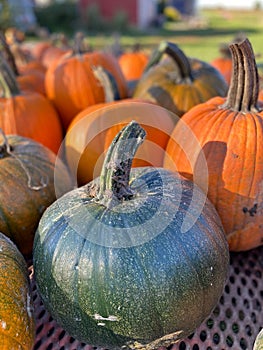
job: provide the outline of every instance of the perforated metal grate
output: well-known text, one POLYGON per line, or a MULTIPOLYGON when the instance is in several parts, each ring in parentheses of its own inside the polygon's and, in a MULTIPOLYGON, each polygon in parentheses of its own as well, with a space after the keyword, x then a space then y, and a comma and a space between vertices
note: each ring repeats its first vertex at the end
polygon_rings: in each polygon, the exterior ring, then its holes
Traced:
MULTIPOLYGON (((169 347, 170 350, 252 350, 255 339, 258 333, 263 326, 263 246, 248 252, 236 253, 232 253, 228 280, 226 284, 224 292, 218 304, 210 315, 191 336, 169 347)), ((36 325, 36 340, 33 350, 90 350, 97 349, 90 345, 81 343, 70 336, 56 323, 45 309, 37 292, 32 267, 29 269, 35 309, 36 325)))

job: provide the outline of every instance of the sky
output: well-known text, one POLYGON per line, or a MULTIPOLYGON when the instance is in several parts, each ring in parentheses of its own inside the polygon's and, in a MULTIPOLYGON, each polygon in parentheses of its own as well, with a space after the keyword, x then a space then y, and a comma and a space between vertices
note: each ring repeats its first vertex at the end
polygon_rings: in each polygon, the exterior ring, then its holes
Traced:
POLYGON ((198 5, 201 7, 206 6, 204 7, 209 7, 222 6, 228 8, 253 8, 257 2, 261 3, 261 6, 263 6, 263 0, 258 0, 260 1, 254 0, 197 0, 198 5))

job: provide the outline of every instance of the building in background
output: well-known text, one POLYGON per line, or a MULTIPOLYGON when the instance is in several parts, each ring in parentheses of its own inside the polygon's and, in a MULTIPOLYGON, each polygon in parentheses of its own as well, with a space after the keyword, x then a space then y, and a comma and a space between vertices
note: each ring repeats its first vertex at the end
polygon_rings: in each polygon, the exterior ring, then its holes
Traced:
POLYGON ((176 8, 183 16, 194 16, 196 13, 196 8, 197 0, 125 0, 78 0, 81 15, 85 16, 90 6, 96 6, 98 9, 101 16, 107 20, 111 20, 116 14, 121 12, 126 14, 129 24, 134 25, 141 29, 147 27, 155 21, 157 16, 160 14, 160 8, 164 6, 172 6, 176 8))
POLYGON ((133 25, 143 28, 148 26, 156 15, 156 0, 110 0, 78 0, 80 12, 84 17, 89 7, 93 6, 97 6, 99 11, 100 15, 107 20, 112 20, 117 13, 125 13, 127 17, 128 22, 133 25))

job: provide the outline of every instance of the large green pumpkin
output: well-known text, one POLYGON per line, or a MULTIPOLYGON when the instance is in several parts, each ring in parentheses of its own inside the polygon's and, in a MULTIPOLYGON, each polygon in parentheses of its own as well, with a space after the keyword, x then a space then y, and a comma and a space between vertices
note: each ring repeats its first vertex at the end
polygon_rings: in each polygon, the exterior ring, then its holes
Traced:
POLYGON ((167 346, 193 332, 210 313, 217 303, 222 293, 228 272, 229 256, 228 247, 219 217, 213 206, 202 192, 190 181, 162 168, 146 167, 131 168, 131 163, 137 147, 145 137, 145 131, 135 122, 131 122, 119 132, 108 150, 100 177, 88 184, 66 194, 51 205, 42 216, 34 239, 33 261, 36 284, 45 306, 57 322, 74 337, 84 342, 109 349, 155 349, 162 345, 167 346))

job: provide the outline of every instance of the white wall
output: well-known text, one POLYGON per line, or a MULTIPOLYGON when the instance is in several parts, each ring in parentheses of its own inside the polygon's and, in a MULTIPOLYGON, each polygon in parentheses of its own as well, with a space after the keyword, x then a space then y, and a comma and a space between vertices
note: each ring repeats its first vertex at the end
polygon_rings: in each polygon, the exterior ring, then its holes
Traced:
MULTIPOLYGON (((198 5, 199 9, 201 7, 217 7, 219 6, 227 8, 237 8, 250 9, 255 7, 255 4, 259 1, 253 0, 197 0, 198 5)), ((263 8, 263 0, 259 0, 260 3, 263 8)))
MULTIPOLYGON (((140 28, 144 28, 147 27, 154 17, 156 13, 156 0, 137 0, 138 16, 138 20, 140 28)), ((134 1, 136 0, 132 0, 134 1)))

